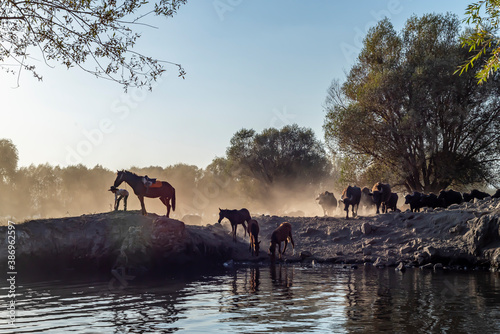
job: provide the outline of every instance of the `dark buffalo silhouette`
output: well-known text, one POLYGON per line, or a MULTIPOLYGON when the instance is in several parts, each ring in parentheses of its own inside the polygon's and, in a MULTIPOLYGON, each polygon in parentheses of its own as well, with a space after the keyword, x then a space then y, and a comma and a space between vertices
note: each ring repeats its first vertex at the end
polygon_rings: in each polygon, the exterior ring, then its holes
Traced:
POLYGON ((365 209, 363 210, 368 210, 373 208, 375 207, 375 203, 372 196, 373 195, 368 187, 363 187, 361 190, 361 194, 360 205, 365 209))
POLYGON ((397 207, 398 197, 397 193, 391 193, 389 200, 383 203, 383 212, 388 212, 388 211, 390 208, 393 212, 398 211, 397 207))
POLYGON ((437 195, 433 193, 429 193, 431 194, 422 194, 421 199, 421 207, 429 207, 434 209, 435 208, 439 206, 439 201, 437 195))
POLYGON ((445 208, 453 204, 460 204, 463 202, 463 198, 460 192, 459 192, 452 190, 446 190, 448 191, 442 190, 441 189, 438 199, 440 203, 440 206, 445 207, 445 208))
POLYGON ((372 191, 373 202, 375 203, 376 207, 376 211, 377 215, 379 213, 379 209, 382 204, 384 204, 382 207, 384 213, 386 208, 391 196, 391 188, 389 184, 384 184, 380 182, 378 182, 373 186, 372 191))
POLYGON ((405 196, 405 204, 411 205, 410 206, 410 210, 413 212, 419 212, 421 207, 422 207, 421 199, 422 195, 420 192, 416 192, 416 190, 413 194, 409 194, 405 196))
POLYGON ((349 186, 343 190, 340 201, 344 203, 344 209, 346 212, 346 219, 348 219, 349 207, 350 204, 352 207, 352 213, 353 217, 357 217, 357 210, 358 210, 361 197, 361 190, 359 187, 355 186, 349 186))
POLYGON ((475 189, 468 193, 463 193, 463 198, 464 202, 469 202, 474 199, 476 198, 480 200, 481 200, 487 197, 491 196, 491 195, 485 192, 480 191, 476 189, 475 189))
POLYGON ((320 201, 318 202, 322 207, 325 216, 329 215, 329 213, 332 214, 336 210, 337 206, 337 200, 334 195, 334 194, 328 191, 324 191, 326 192, 319 194, 316 200, 320 201))

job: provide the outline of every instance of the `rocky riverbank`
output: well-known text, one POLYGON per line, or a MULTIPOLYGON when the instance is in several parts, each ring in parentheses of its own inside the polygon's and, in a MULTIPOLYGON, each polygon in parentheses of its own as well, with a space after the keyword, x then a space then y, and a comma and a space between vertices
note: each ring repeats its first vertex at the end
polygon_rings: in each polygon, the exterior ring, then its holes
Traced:
MULTIPOLYGON (((248 248, 248 237, 244 237, 241 225, 238 234, 238 242, 232 242, 229 222, 202 225, 187 225, 180 221, 155 215, 143 216, 136 212, 114 212, 55 219, 35 220, 15 225, 15 261, 17 268, 45 271, 72 270, 108 270, 119 267, 145 272, 157 270, 175 270, 180 267, 204 264, 223 264, 229 261, 242 262, 269 262, 267 251, 272 231, 284 221, 291 222, 295 244, 295 251, 289 246, 283 260, 288 262, 311 261, 330 263, 361 264, 368 263, 378 266, 395 266, 402 263, 406 266, 466 267, 470 268, 481 267, 498 270, 500 266, 500 199, 488 199, 480 201, 451 206, 447 209, 429 210, 418 213, 407 212, 375 215, 362 215, 348 220, 340 217, 306 217, 254 216, 260 225, 261 252, 259 257, 251 257, 248 248)), ((0 232, 5 237, 0 240, 0 266, 6 267, 8 259, 8 227, 2 225, 0 232)))

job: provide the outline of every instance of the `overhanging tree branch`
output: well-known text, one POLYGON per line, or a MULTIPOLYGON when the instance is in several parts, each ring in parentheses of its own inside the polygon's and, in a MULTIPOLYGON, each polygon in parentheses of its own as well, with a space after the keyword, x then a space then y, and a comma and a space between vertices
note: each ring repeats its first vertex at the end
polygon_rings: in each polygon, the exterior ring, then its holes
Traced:
POLYGON ((69 67, 77 66, 88 73, 120 83, 124 88, 145 86, 151 89, 153 83, 166 69, 163 64, 178 66, 178 76, 184 77, 185 71, 179 63, 160 60, 143 54, 132 49, 141 36, 133 31, 134 26, 153 27, 142 20, 152 14, 165 17, 172 17, 181 5, 188 0, 161 0, 152 4, 139 0, 125 0, 118 3, 113 0, 95 0, 68 2, 64 1, 38 1, 4 1, 0 16, 0 43, 4 47, 0 52, 0 67, 9 72, 14 73, 23 69, 30 71, 41 80, 41 77, 27 56, 30 49, 38 49, 46 62, 55 61, 69 67), (19 70, 12 69, 4 62, 9 59, 13 59, 21 65, 19 70))

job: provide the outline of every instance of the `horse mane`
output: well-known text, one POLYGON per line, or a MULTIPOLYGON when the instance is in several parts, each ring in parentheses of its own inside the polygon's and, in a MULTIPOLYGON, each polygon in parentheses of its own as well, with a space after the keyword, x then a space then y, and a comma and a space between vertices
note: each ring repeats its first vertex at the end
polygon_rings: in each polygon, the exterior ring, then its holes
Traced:
POLYGON ((142 177, 133 172, 126 170, 122 170, 121 172, 128 174, 130 174, 137 177, 142 177))

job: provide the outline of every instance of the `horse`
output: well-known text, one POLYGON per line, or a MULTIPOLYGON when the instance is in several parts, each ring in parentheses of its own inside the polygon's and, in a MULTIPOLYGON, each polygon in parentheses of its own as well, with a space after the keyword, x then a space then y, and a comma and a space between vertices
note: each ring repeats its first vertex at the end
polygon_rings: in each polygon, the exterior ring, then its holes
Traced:
POLYGON ((127 209, 127 201, 129 194, 129 192, 125 189, 119 189, 113 186, 108 190, 110 191, 115 195, 115 199, 114 210, 117 211, 120 203, 121 199, 123 199, 124 207, 124 211, 128 210, 127 209))
POLYGON ((270 256, 271 254, 271 258, 274 262, 275 256, 276 244, 278 247, 279 260, 286 251, 288 241, 290 241, 294 250, 294 243, 292 235, 292 228, 290 223, 284 222, 278 227, 274 230, 271 236, 271 241, 269 251, 270 256), (281 251, 281 242, 284 242, 284 247, 283 251, 281 251))
POLYGON ((258 239, 259 230, 259 226, 258 222, 254 219, 250 219, 248 222, 247 230, 250 238, 250 249, 252 256, 254 255, 259 256, 260 242, 258 239))
POLYGON ((233 241, 236 242, 236 230, 238 224, 242 224, 245 232, 245 237, 247 232, 247 227, 245 223, 250 221, 251 217, 249 211, 245 208, 238 210, 233 210, 223 209, 225 210, 219 208, 219 218, 218 223, 221 223, 222 219, 226 218, 230 221, 232 229, 233 241))
POLYGON ((116 189, 122 182, 126 182, 131 187, 141 203, 142 213, 143 215, 147 215, 144 203, 144 197, 153 198, 160 198, 161 202, 167 207, 167 212, 166 216, 169 217, 171 207, 173 211, 175 211, 176 201, 175 190, 167 181, 161 181, 161 187, 148 187, 143 183, 144 178, 143 177, 129 171, 121 170, 123 171, 117 171, 117 175, 113 185, 116 189))

